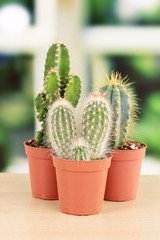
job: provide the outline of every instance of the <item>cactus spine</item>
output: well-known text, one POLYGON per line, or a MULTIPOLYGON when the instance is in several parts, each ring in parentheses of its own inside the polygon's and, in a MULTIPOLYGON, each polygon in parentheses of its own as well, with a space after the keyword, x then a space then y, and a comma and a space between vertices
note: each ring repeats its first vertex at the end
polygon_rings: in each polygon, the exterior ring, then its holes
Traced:
POLYGON ((54 102, 50 108, 48 113, 47 120, 49 136, 52 148, 54 148, 54 149, 59 157, 66 158, 66 159, 71 158, 71 153, 70 148, 73 143, 74 138, 75 140, 76 132, 74 116, 74 110, 72 106, 69 102, 64 99, 58 99, 58 100, 54 102))
POLYGON ((111 125, 111 109, 110 105, 107 100, 106 100, 99 94, 94 94, 90 95, 86 101, 86 102, 85 106, 83 110, 82 123, 82 134, 85 140, 90 147, 90 153, 91 159, 99 159, 104 157, 105 150, 108 142, 108 137, 110 133, 111 125))
POLYGON ((110 137, 110 146, 111 148, 115 148, 119 147, 123 145, 126 139, 129 129, 129 124, 131 124, 136 116, 136 102, 131 90, 130 87, 131 84, 124 81, 126 78, 122 79, 121 74, 112 72, 111 77, 111 79, 108 78, 107 85, 100 89, 100 92, 105 94, 107 100, 109 100, 112 106, 113 116, 113 122, 112 129, 110 137))
POLYGON ((36 109, 38 113, 37 117, 41 124, 41 130, 37 134, 37 144, 42 145, 48 148, 52 147, 50 143, 46 125, 46 121, 48 110, 51 105, 55 101, 59 98, 65 98, 70 102, 71 102, 74 107, 76 106, 80 97, 81 91, 81 81, 79 77, 75 75, 69 75, 70 67, 70 59, 69 52, 66 46, 62 43, 55 43, 50 47, 48 51, 45 65, 44 78, 44 91, 38 94, 35 100, 36 109))

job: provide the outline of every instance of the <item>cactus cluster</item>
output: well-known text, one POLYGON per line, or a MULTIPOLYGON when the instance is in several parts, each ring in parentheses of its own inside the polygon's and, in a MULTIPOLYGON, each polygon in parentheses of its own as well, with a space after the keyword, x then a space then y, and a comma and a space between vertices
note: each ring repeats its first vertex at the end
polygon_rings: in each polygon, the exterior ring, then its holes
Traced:
POLYGON ((60 99, 54 102, 50 108, 48 114, 47 123, 48 121, 48 128, 49 136, 52 148, 54 148, 58 156, 59 157, 68 159, 81 160, 85 161, 90 160, 100 159, 104 157, 105 152, 105 148, 107 144, 107 137, 110 133, 111 125, 111 109, 110 105, 106 99, 102 95, 98 94, 93 94, 87 98, 84 104, 82 111, 82 120, 81 124, 82 132, 82 136, 78 136, 76 126, 74 109, 68 101, 64 99, 60 99))
POLYGON ((136 118, 136 110, 137 106, 135 98, 135 96, 132 92, 130 86, 133 83, 127 83, 126 78, 122 78, 121 74, 112 72, 111 77, 112 78, 107 77, 107 82, 106 86, 105 86, 100 89, 100 93, 104 94, 107 100, 111 103, 113 115, 112 116, 112 120, 113 124, 112 125, 112 129, 109 137, 110 139, 110 148, 114 148, 115 149, 123 145, 128 135, 129 131, 134 123, 134 119, 136 118))
POLYGON ((86 99, 81 116, 81 135, 82 136, 78 136, 77 125, 75 118, 75 108, 77 105, 81 92, 81 82, 80 77, 74 74, 70 74, 70 58, 68 48, 62 43, 55 43, 49 48, 46 59, 44 75, 44 87, 43 91, 39 93, 35 99, 35 105, 38 113, 37 117, 41 124, 41 129, 37 134, 37 144, 49 148, 53 147, 56 151, 58 156, 62 158, 80 160, 98 159, 102 158, 106 148, 111 148, 115 149, 120 146, 124 145, 130 129, 134 123, 136 116, 137 105, 129 83, 127 83, 126 78, 122 78, 120 73, 111 73, 111 78, 107 77, 107 84, 100 89, 100 93, 93 94, 86 99), (76 139, 80 137, 80 141, 76 139))
POLYGON ((69 52, 66 46, 62 43, 55 43, 49 48, 46 59, 44 75, 44 90, 38 94, 35 99, 35 103, 36 109, 38 113, 37 117, 41 124, 41 130, 37 134, 37 144, 49 148, 52 146, 49 140, 49 134, 47 130, 46 121, 49 107, 51 106, 53 102, 60 98, 66 98, 75 108, 77 104, 80 97, 81 91, 81 82, 80 77, 76 75, 70 74, 70 59, 69 52))

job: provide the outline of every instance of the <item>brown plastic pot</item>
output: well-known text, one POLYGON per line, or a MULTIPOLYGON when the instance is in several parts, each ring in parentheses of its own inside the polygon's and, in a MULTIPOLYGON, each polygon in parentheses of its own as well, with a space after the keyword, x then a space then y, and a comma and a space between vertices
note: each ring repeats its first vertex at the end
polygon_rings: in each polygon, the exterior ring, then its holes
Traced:
POLYGON ((111 157, 107 159, 96 160, 88 161, 79 161, 62 159, 57 157, 53 156, 53 163, 56 169, 57 182, 60 207, 61 211, 69 214, 76 215, 89 215, 98 213, 101 210, 104 197, 104 194, 108 169, 110 167, 111 157))
POLYGON ((58 199, 57 186, 56 178, 55 169, 53 166, 52 154, 51 149, 43 148, 38 148, 29 146, 29 143, 32 141, 30 140, 24 143, 26 155, 28 156, 29 167, 31 184, 32 194, 34 197, 42 199, 47 199, 56 200, 58 199))
POLYGON ((135 198, 137 193, 139 179, 142 160, 145 155, 146 147, 147 147, 144 143, 144 147, 140 149, 134 150, 117 150, 111 151, 112 156, 113 155, 112 159, 112 163, 110 168, 108 172, 108 176, 107 181, 105 195, 104 199, 106 200, 113 201, 124 201, 131 200, 135 198))

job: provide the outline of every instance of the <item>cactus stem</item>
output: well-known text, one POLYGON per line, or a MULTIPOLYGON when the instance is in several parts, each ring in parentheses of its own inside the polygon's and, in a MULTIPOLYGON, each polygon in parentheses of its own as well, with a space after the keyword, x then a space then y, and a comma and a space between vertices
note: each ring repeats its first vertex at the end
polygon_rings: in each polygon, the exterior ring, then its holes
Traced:
POLYGON ((113 145, 115 149, 117 146, 121 146, 132 130, 133 122, 136 120, 137 116, 138 109, 136 96, 132 93, 132 91, 129 87, 134 83, 128 83, 128 81, 127 76, 123 78, 122 77, 120 73, 116 72, 112 72, 111 77, 112 78, 107 77, 107 85, 100 90, 102 92, 106 94, 106 98, 111 101, 114 114, 113 119, 114 125, 111 136, 112 136, 112 141, 110 141, 115 143, 113 145))

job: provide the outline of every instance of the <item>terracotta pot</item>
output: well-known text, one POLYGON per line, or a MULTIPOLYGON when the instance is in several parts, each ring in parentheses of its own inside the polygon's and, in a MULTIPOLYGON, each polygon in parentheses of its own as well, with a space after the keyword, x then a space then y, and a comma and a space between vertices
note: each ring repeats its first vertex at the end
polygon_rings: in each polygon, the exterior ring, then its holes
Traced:
POLYGON ((111 151, 112 156, 113 154, 112 162, 111 166, 108 172, 108 176, 107 181, 105 195, 104 199, 106 200, 113 201, 125 201, 130 200, 135 198, 137 192, 139 179, 142 160, 145 155, 146 147, 144 143, 144 147, 140 149, 134 150, 117 150, 111 151))
POLYGON ((53 166, 52 155, 51 149, 44 148, 40 148, 32 147, 27 144, 29 144, 31 140, 24 142, 26 155, 28 156, 29 167, 31 184, 32 194, 34 197, 42 199, 49 199, 56 200, 58 199, 57 186, 56 178, 55 169, 53 166))
POLYGON ((57 157, 53 156, 53 163, 56 169, 57 182, 58 186, 58 191, 60 206, 61 211, 69 214, 78 215, 89 215, 98 213, 101 210, 104 197, 104 194, 108 169, 110 167, 111 157, 107 159, 87 161, 79 161, 62 159, 57 157))

